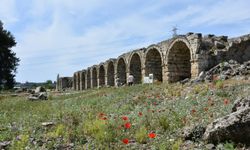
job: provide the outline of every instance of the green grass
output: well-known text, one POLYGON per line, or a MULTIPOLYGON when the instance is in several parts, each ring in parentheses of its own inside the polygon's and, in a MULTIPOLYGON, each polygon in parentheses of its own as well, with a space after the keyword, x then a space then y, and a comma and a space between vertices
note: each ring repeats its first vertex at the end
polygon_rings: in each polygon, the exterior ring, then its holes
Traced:
POLYGON ((250 84, 246 83, 238 84, 232 80, 227 82, 223 82, 223 86, 219 86, 215 84, 200 84, 192 86, 175 84, 136 85, 131 87, 111 88, 105 88, 59 95, 51 93, 50 100, 44 101, 29 101, 24 97, 18 97, 2 96, 0 100, 0 141, 13 141, 9 149, 22 149, 26 148, 35 149, 47 149, 66 148, 72 142, 75 149, 82 149, 87 148, 98 149, 141 149, 145 148, 154 149, 178 149, 182 142, 180 136, 180 132, 183 127, 192 125, 197 123, 206 125, 215 119, 230 113, 233 101, 238 97, 244 97, 244 94, 250 93, 250 84), (55 125, 51 127, 43 127, 40 123, 49 121, 55 122, 55 125), (152 132, 156 133, 156 138, 149 138, 148 134, 152 132), (124 144, 122 140, 126 138, 130 140, 130 144, 124 144), (123 124, 128 123, 132 124, 130 128, 126 129, 123 124), (230 103, 224 105, 224 99, 228 99, 230 103), (123 120, 122 116, 127 116, 129 120, 123 120))

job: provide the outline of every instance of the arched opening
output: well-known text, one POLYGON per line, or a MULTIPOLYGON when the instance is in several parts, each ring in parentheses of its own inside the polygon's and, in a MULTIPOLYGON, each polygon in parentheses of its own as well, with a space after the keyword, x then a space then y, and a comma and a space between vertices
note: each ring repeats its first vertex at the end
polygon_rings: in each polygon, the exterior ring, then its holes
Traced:
POLYGON ((74 90, 77 90, 77 79, 76 74, 74 74, 74 79, 73 80, 74 88, 73 86, 74 90))
POLYGON ((130 67, 129 65, 130 69, 130 73, 134 76, 134 83, 136 84, 140 84, 142 80, 141 65, 141 61, 140 57, 136 52, 131 58, 130 63, 130 67))
POLYGON ((121 85, 126 84, 126 66, 125 62, 123 58, 120 58, 117 65, 117 77, 119 78, 120 82, 121 85))
POLYGON ((109 86, 114 86, 114 66, 113 62, 109 62, 107 72, 107 76, 108 82, 107 82, 109 86))
POLYGON ((175 82, 186 79, 187 78, 191 78, 191 57, 190 50, 186 44, 184 42, 180 41, 174 44, 169 51, 168 56, 167 64, 168 68, 168 72, 169 82, 175 82))
POLYGON ((92 85, 93 89, 95 87, 97 87, 97 70, 98 69, 94 68, 92 70, 92 85))
POLYGON ((78 72, 77 75, 77 82, 78 80, 77 85, 78 85, 77 88, 78 86, 77 90, 80 90, 80 80, 81 80, 80 76, 80 72, 78 72))
POLYGON ((101 65, 99 69, 99 86, 104 86, 105 84, 105 70, 103 65, 101 65))
POLYGON ((91 73, 90 68, 87 73, 87 87, 88 89, 91 88, 91 73))
POLYGON ((85 72, 82 72, 81 77, 81 82, 82 80, 81 84, 82 90, 86 89, 85 86, 85 72))
POLYGON ((149 74, 153 74, 153 76, 154 80, 162 82, 162 61, 160 52, 156 49, 151 49, 147 52, 146 56, 145 67, 145 75, 148 76, 149 74))

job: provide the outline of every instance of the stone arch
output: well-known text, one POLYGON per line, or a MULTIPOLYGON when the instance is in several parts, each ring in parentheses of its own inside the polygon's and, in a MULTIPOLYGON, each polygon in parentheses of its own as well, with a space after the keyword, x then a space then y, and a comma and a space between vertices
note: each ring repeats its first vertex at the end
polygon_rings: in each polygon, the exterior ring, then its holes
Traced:
POLYGON ((153 74, 154 78, 154 80, 156 80, 162 82, 162 57, 161 53, 158 48, 154 47, 149 49, 148 49, 146 53, 145 62, 145 76, 148 76, 149 74, 153 74))
POLYGON ((134 83, 136 84, 140 84, 142 80, 142 69, 141 58, 139 54, 137 53, 132 53, 131 56, 129 63, 129 67, 130 73, 131 74, 134 76, 134 83))
POLYGON ((77 77, 75 72, 74 74, 73 80, 73 84, 74 88, 73 86, 74 90, 77 90, 77 77))
POLYGON ((114 86, 114 62, 112 61, 111 60, 108 64, 107 69, 107 85, 112 86, 114 86))
POLYGON ((81 85, 82 89, 80 90, 82 90, 86 89, 85 84, 85 71, 82 71, 81 74, 81 85))
POLYGON ((171 44, 169 49, 167 52, 167 66, 168 78, 169 82, 175 82, 186 79, 187 78, 191 78, 191 66, 192 52, 190 48, 189 49, 189 44, 187 41, 183 40, 176 40, 171 44))
POLYGON ((126 64, 124 58, 120 58, 119 60, 118 58, 117 67, 117 76, 119 79, 121 84, 126 84, 127 82, 127 76, 126 73, 127 73, 126 69, 127 71, 126 67, 127 69, 126 64))
POLYGON ((97 87, 97 71, 96 67, 93 67, 92 70, 92 88, 97 87))
POLYGON ((78 72, 77 75, 77 88, 78 86, 77 90, 80 90, 80 86, 81 80, 80 76, 81 72, 78 72))
POLYGON ((91 88, 91 70, 89 68, 87 71, 87 87, 88 89, 91 88))
POLYGON ((104 65, 100 65, 99 70, 99 86, 101 86, 101 87, 105 85, 105 70, 104 65))

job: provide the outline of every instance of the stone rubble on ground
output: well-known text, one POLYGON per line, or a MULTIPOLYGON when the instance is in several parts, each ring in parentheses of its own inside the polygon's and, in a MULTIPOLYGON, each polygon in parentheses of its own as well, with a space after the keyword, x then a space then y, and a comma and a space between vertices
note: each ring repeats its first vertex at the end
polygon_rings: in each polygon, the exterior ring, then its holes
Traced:
POLYGON ((9 141, 2 141, 4 142, 0 142, 0 150, 4 149, 12 143, 9 141))
POLYGON ((28 99, 31 100, 47 100, 48 98, 47 94, 46 89, 40 86, 36 88, 34 92, 34 94, 29 95, 28 99))
POLYGON ((43 126, 47 127, 52 126, 56 123, 53 122, 43 122, 42 125, 43 126))
MULTIPOLYGON (((209 70, 205 72, 206 71, 202 71, 196 79, 191 80, 191 83, 195 83, 204 82, 202 81, 210 82, 214 80, 214 77, 219 80, 226 80, 230 78, 233 78, 241 80, 247 80, 247 79, 246 75, 250 75, 250 61, 244 62, 243 64, 237 63, 239 62, 232 60, 227 61, 229 62, 223 62, 215 66, 209 70)), ((184 84, 190 81, 186 79, 182 81, 179 82, 183 84, 184 84)))
POLYGON ((250 97, 244 99, 240 99, 236 101, 233 107, 232 113, 216 120, 207 126, 206 130, 203 136, 203 140, 207 141, 211 143, 218 143, 227 141, 231 141, 237 143, 242 143, 248 145, 250 145, 250 108, 249 106, 250 102, 250 97))

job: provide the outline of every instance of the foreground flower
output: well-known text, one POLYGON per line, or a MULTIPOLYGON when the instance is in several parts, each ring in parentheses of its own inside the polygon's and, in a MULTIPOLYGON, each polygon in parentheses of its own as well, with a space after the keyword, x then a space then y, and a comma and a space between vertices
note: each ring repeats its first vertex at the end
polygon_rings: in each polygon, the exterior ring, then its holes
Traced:
POLYGON ((128 120, 128 117, 127 116, 123 116, 122 118, 124 121, 128 120))
POLYGON ((196 113, 196 111, 197 110, 193 109, 191 111, 192 114, 196 113))
POLYGON ((106 115, 103 113, 99 113, 99 117, 102 117, 106 115))
POLYGON ((224 100, 224 105, 228 105, 229 104, 229 100, 227 99, 224 100))
POLYGON ((155 138, 156 136, 156 134, 154 133, 150 133, 148 134, 149 138, 155 138))
POLYGON ((103 118, 99 118, 102 120, 107 120, 107 117, 101 117, 103 118))
POLYGON ((128 144, 129 143, 129 139, 126 138, 121 141, 125 144, 128 144))
POLYGON ((131 128, 131 123, 127 122, 129 123, 127 123, 123 126, 126 126, 124 127, 128 129, 131 128))
POLYGON ((139 112, 138 115, 141 116, 143 115, 142 112, 139 112))
POLYGON ((208 107, 206 107, 205 106, 204 111, 208 111, 208 107))

